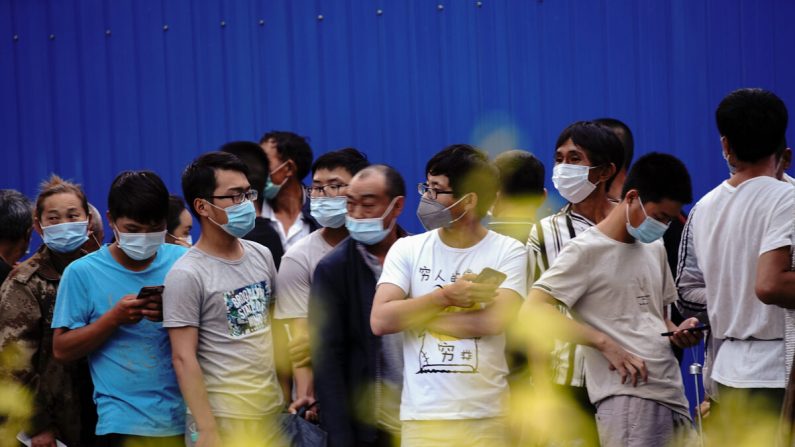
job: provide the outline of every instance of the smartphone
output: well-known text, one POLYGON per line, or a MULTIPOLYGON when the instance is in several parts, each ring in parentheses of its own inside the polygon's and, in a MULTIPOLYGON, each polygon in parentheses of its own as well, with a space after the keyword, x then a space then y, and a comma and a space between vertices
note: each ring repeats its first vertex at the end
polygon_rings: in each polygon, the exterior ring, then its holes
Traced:
POLYGON ((489 284, 497 286, 501 285, 508 276, 506 274, 487 267, 483 269, 473 281, 476 283, 489 284))
POLYGON ((146 299, 153 296, 161 295, 164 289, 163 284, 158 286, 146 286, 141 288, 137 296, 137 299, 146 299))
MULTIPOLYGON (((703 325, 692 328, 686 329, 687 331, 692 332, 696 332, 710 329, 710 325, 706 324, 708 325, 703 325)), ((671 336, 675 333, 672 331, 670 332, 661 333, 661 336, 671 336)))

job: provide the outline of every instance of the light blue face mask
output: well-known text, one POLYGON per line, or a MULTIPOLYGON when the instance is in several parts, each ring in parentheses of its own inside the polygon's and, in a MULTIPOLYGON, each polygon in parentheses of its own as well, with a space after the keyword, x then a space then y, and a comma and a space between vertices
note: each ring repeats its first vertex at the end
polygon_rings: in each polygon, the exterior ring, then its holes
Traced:
POLYGON ((632 226, 629 219, 629 206, 626 207, 627 230, 632 237, 641 242, 646 243, 651 243, 661 238, 667 230, 670 224, 665 224, 651 217, 649 217, 642 202, 638 196, 638 199, 645 217, 644 221, 637 227, 632 226))
POLYGON ((263 195, 266 200, 272 200, 277 196, 281 189, 288 179, 289 178, 285 178, 282 183, 277 185, 273 183, 271 178, 272 174, 278 171, 286 165, 289 161, 289 159, 280 165, 269 173, 266 180, 266 184, 263 190, 263 195))
POLYGON ((85 221, 69 222, 42 227, 43 234, 42 239, 49 249, 59 253, 70 253, 75 251, 81 247, 88 239, 88 220, 85 221))
POLYGON ((310 213, 317 221, 321 226, 329 228, 339 228, 346 224, 347 204, 347 198, 342 195, 337 197, 319 197, 310 199, 310 213))
POLYGON ((393 207, 397 197, 395 197, 381 217, 375 218, 356 219, 349 216, 346 217, 346 227, 353 239, 365 245, 374 245, 382 241, 392 230, 397 219, 394 219, 388 228, 384 228, 383 221, 385 216, 389 214, 393 207))
POLYGON ((255 227, 256 211, 252 200, 247 200, 242 203, 225 208, 221 208, 207 201, 209 205, 226 212, 227 218, 227 223, 223 224, 219 224, 210 218, 210 221, 216 224, 233 237, 240 238, 249 233, 255 227))

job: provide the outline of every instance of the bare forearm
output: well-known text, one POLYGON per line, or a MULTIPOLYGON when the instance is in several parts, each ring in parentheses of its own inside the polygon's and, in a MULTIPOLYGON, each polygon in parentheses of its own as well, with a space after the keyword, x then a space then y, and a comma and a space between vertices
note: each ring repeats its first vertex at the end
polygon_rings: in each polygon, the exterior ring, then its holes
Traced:
POLYGON ((409 328, 421 326, 439 314, 445 308, 442 289, 436 289, 432 292, 419 297, 385 302, 373 307, 371 318, 372 331, 376 335, 382 335, 400 332, 409 328))
POLYGON ((553 304, 533 297, 539 291, 533 290, 522 308, 520 318, 523 326, 535 331, 543 331, 539 336, 566 341, 577 344, 598 348, 603 345, 607 337, 601 332, 588 325, 576 321, 563 315, 553 304))
POLYGON ((299 367, 293 369, 293 373, 296 389, 296 394, 298 398, 305 397, 309 397, 314 398, 315 395, 313 381, 313 372, 311 368, 307 367, 299 367))
POLYGON ((199 364, 196 358, 188 355, 184 356, 175 355, 173 359, 174 368, 182 395, 191 413, 196 421, 198 430, 202 431, 217 430, 216 423, 211 410, 202 372, 199 364))
POLYGON ((110 312, 108 312, 101 317, 95 322, 80 328, 71 330, 57 329, 55 331, 53 341, 53 354, 56 360, 63 362, 68 362, 76 360, 86 356, 101 347, 114 333, 119 326, 114 320, 110 312))

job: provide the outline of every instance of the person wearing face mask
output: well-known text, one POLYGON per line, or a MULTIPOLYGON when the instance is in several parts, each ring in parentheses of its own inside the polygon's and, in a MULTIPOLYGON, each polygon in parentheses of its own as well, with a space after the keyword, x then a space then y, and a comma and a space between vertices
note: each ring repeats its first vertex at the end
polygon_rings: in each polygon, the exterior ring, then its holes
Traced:
MULTIPOLYGON (((297 398, 290 407, 291 412, 303 406, 315 403, 312 372, 309 356, 309 337, 306 322, 310 288, 316 264, 349 234, 345 226, 347 201, 345 194, 352 177, 369 164, 365 155, 354 148, 346 148, 327 153, 317 158, 312 166, 312 185, 306 188, 312 216, 324 227, 297 242, 284 254, 277 278, 278 296, 276 300, 274 316, 277 320, 276 331, 288 326, 290 340, 289 347, 297 398)), ((312 409, 306 412, 307 419, 315 420, 316 410, 312 409)))
POLYGON ((192 214, 186 209, 183 198, 174 194, 169 197, 169 212, 167 222, 166 242, 172 244, 180 245, 187 248, 193 245, 191 233, 193 222, 192 214))
POLYGON ((253 201, 259 196, 247 179, 248 168, 237 156, 221 151, 203 154, 186 167, 182 176, 183 195, 201 226, 200 238, 166 276, 164 298, 164 324, 170 336, 174 368, 189 411, 185 423, 185 445, 207 447, 257 444, 280 445, 276 416, 282 408, 284 400, 277 378, 273 355, 271 312, 275 291, 276 268, 270 251, 261 245, 241 238, 253 229, 256 213, 253 201))
POLYGON ((370 330, 370 315, 376 284, 389 248, 407 233, 396 223, 405 203, 405 182, 394 168, 384 165, 373 165, 363 169, 353 177, 346 189, 347 211, 345 221, 350 237, 343 240, 317 264, 309 293, 308 324, 312 331, 311 358, 317 399, 320 403, 320 425, 328 434, 329 447, 368 446, 395 446, 399 438, 400 429, 399 410, 403 362, 400 334, 377 336, 370 330))
POLYGON ((5 189, 0 189, 0 284, 4 281, 15 265, 26 253, 29 248, 33 222, 30 200, 17 190, 5 189))
POLYGON ((313 152, 306 139, 292 132, 278 131, 271 131, 262 136, 260 144, 268 159, 268 171, 262 193, 264 201, 259 215, 269 223, 261 232, 268 230, 263 236, 278 237, 278 248, 267 245, 274 254, 277 267, 279 269, 281 255, 298 241, 320 227, 311 215, 302 180, 309 172, 313 157, 313 152))
POLYGON ((81 438, 81 428, 92 421, 81 420, 81 416, 97 411, 90 399, 91 387, 82 386, 81 375, 88 375, 88 369, 85 360, 67 365, 54 361, 52 350, 53 331, 50 327, 60 279, 67 265, 87 252, 81 248, 89 239, 89 228, 92 222, 86 197, 80 186, 53 175, 42 184, 35 204, 34 219, 34 230, 41 235, 44 243, 33 255, 17 267, 0 289, 0 352, 18 351, 23 359, 13 370, 3 371, 3 375, 12 376, 31 391, 34 404, 28 433, 34 446, 53 446, 56 438, 69 445, 91 445, 93 438, 90 433, 81 438), (60 410, 69 407, 69 412, 60 410))
MULTIPOLYGON (((694 435, 680 370, 671 346, 687 347, 699 343, 701 331, 688 331, 698 325, 698 319, 692 318, 677 326, 669 320, 666 308, 678 298, 661 239, 669 224, 692 199, 690 176, 681 161, 668 154, 651 153, 640 158, 628 173, 623 192, 623 200, 599 223, 571 240, 553 263, 534 284, 520 314, 520 320, 526 327, 537 327, 541 324, 550 331, 544 335, 585 346, 585 367, 588 379, 587 389, 590 400, 596 407, 599 442, 603 447, 626 446, 658 446, 692 444, 694 435), (561 302, 571 309, 576 319, 567 318, 556 308, 561 302), (669 337, 660 335, 669 331, 674 334, 669 337)), ((545 350, 547 345, 533 340, 528 343, 536 350, 545 350)))
MULTIPOLYGON (((130 443, 146 446, 180 446, 184 427, 184 406, 171 362, 171 350, 166 332, 162 325, 162 299, 156 289, 145 295, 139 294, 142 288, 163 285, 166 274, 187 249, 164 243, 168 210, 168 191, 160 178, 152 171, 124 171, 115 178, 109 190, 107 218, 115 237, 115 242, 72 262, 65 270, 61 279, 51 326, 54 330, 53 355, 57 361, 70 362, 87 356, 95 391, 94 398, 97 405, 96 446, 121 446, 130 443)), ((72 231, 58 231, 54 240, 62 243, 85 242, 85 235, 75 242, 71 240, 72 231)), ((48 241, 46 226, 43 240, 48 241)))
POLYGON ((505 356, 505 330, 515 317, 527 288, 527 255, 524 247, 514 239, 486 229, 480 222, 494 201, 498 187, 498 175, 485 153, 468 145, 460 144, 447 147, 430 159, 426 166, 426 182, 417 185, 422 197, 416 214, 428 232, 399 240, 390 248, 375 295, 371 316, 371 327, 375 335, 403 333, 404 384, 401 402, 402 446, 426 446, 447 445, 480 446, 507 445, 508 369, 505 356), (489 274, 488 268, 505 275, 503 281, 475 281, 479 273, 489 274))
MULTIPOLYGON (((609 198, 608 193, 617 171, 624 163, 624 150, 618 138, 607 128, 591 122, 583 121, 574 123, 564 129, 557 139, 552 180, 562 197, 570 203, 557 213, 544 218, 532 228, 527 244, 530 260, 531 280, 536 279, 555 262, 558 255, 570 241, 605 218, 616 205, 609 198)), ((560 387, 559 391, 566 393, 587 413, 593 415, 596 409, 590 404, 586 391, 583 348, 558 340, 551 355, 552 376, 554 383, 560 387)), ((565 306, 560 306, 561 313, 569 314, 565 306)), ((591 435, 595 435, 595 427, 592 423, 591 435)))

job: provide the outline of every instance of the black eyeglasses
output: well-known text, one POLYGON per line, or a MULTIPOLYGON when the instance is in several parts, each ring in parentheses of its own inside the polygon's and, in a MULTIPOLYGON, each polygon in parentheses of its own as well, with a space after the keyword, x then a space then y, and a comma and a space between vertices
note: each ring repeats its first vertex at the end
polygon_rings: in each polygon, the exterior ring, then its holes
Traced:
POLYGON ((331 197, 335 197, 339 196, 341 189, 348 186, 347 184, 327 184, 329 185, 315 186, 305 186, 305 192, 308 198, 316 197, 321 196, 331 197))
POLYGON ((435 200, 439 194, 448 194, 452 195, 454 191, 443 191, 436 188, 431 187, 426 183, 417 183, 417 190, 420 195, 423 196, 427 193, 430 199, 435 200))
POLYGON ((247 200, 254 201, 258 198, 258 192, 255 190, 248 190, 248 191, 232 195, 209 196, 210 199, 232 199, 234 204, 238 204, 242 203, 247 200))

